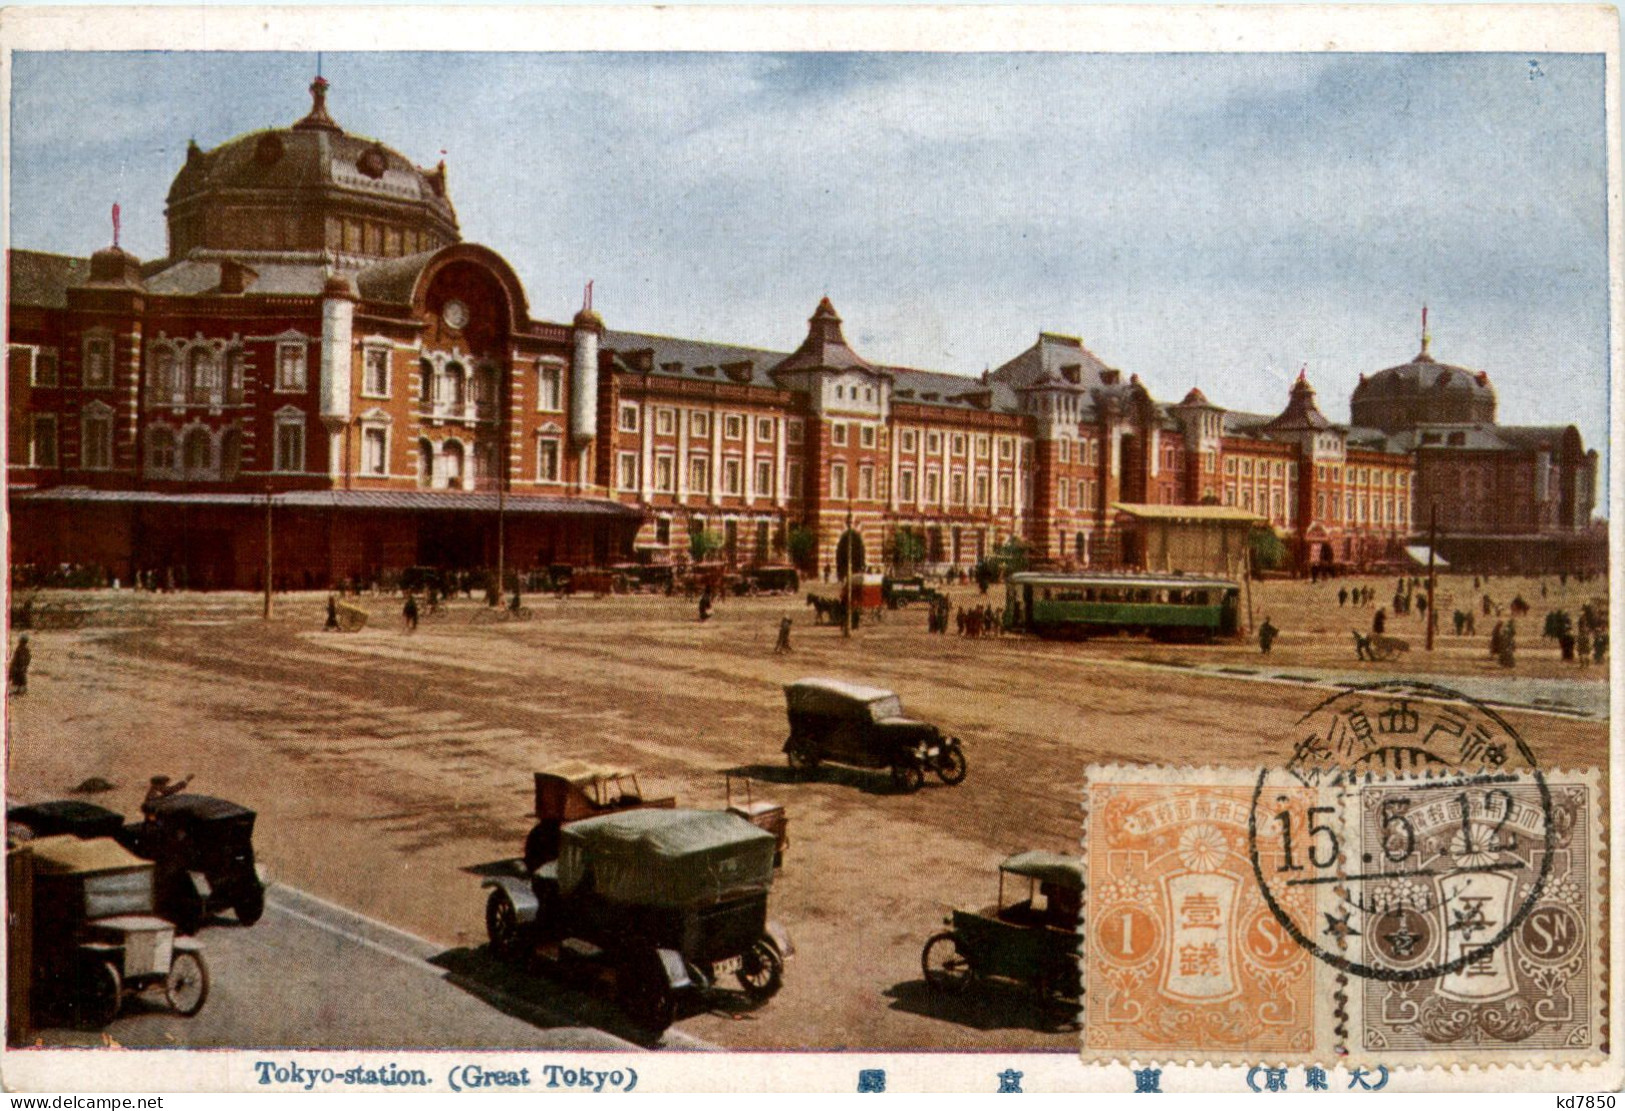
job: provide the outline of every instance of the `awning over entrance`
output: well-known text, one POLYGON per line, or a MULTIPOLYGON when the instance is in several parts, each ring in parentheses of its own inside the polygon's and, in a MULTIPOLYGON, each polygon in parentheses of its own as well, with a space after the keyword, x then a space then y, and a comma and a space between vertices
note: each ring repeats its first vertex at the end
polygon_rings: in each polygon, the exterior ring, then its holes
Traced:
MULTIPOLYGON (((309 490, 272 493, 272 504, 279 508, 403 511, 497 512, 499 499, 495 491, 472 492, 437 490, 309 490)), ((12 500, 31 504, 48 503, 115 504, 210 508, 264 507, 267 495, 250 493, 174 493, 158 491, 107 490, 70 486, 8 492, 12 500)), ((604 499, 539 496, 509 493, 503 500, 503 511, 513 515, 584 516, 641 520, 643 514, 637 508, 604 499)))
MULTIPOLYGON (((1412 545, 1404 547, 1408 557, 1417 564, 1426 567, 1429 563, 1429 548, 1425 545, 1412 545)), ((1449 567, 1449 563, 1435 551, 1433 555, 1433 566, 1437 569, 1444 569, 1449 567)))

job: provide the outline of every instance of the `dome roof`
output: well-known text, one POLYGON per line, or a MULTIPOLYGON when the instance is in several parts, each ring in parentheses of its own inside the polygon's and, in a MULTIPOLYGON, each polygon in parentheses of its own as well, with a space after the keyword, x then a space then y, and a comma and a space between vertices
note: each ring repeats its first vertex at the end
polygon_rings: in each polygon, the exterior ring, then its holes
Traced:
POLYGON ((182 257, 194 248, 229 250, 328 250, 361 257, 393 257, 444 246, 459 239, 456 216, 447 195, 444 163, 427 171, 376 140, 346 133, 327 113, 325 101, 328 83, 319 76, 310 86, 313 102, 310 113, 292 126, 247 133, 205 152, 193 144, 168 193, 172 257, 182 257), (329 225, 332 217, 357 220, 356 242, 345 242, 342 223, 335 232, 329 225), (363 224, 370 219, 376 228, 370 238, 363 224), (249 224, 242 224, 242 213, 250 213, 249 224))
POLYGON ((1410 362, 1384 369, 1362 379, 1355 389, 1356 398, 1391 392, 1411 394, 1434 390, 1447 390, 1470 394, 1494 396, 1488 375, 1484 372, 1439 362, 1423 351, 1410 362))
POLYGON ((1410 362, 1384 369, 1369 376, 1362 375, 1349 400, 1353 425, 1377 429, 1392 434, 1426 424, 1455 423, 1495 423, 1496 399, 1487 373, 1436 361, 1429 354, 1426 336, 1420 351, 1410 362))

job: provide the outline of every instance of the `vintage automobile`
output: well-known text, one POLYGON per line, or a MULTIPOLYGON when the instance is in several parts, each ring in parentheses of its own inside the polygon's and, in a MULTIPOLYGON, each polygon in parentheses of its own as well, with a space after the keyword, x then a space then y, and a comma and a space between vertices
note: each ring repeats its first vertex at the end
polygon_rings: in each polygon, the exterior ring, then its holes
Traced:
POLYGON ((888 609, 904 608, 915 603, 931 603, 944 596, 926 584, 923 577, 895 578, 887 576, 883 581, 882 594, 884 603, 888 609))
POLYGON ((922 971, 928 987, 947 993, 962 992, 978 980, 1002 978, 1030 985, 1045 1002, 1053 996, 1077 999, 1080 988, 1078 927, 1083 885, 1083 867, 1079 859, 1048 852, 1028 851, 1011 856, 1000 864, 999 900, 995 905, 978 910, 955 909, 945 922, 950 928, 929 938, 922 951, 922 971))
POLYGON ((774 801, 755 798, 753 783, 749 776, 725 772, 726 811, 741 817, 774 836, 776 843, 774 862, 775 867, 781 866, 789 844, 788 821, 783 805, 774 801))
POLYGON ((800 589, 800 573, 793 566, 765 565, 750 568, 743 572, 738 583, 738 592, 742 594, 794 594, 800 589))
POLYGON ((145 807, 146 820, 126 825, 119 839, 127 848, 156 865, 157 905, 182 934, 195 934, 212 914, 230 908, 243 926, 253 925, 263 915, 266 878, 263 868, 256 863, 252 841, 256 813, 233 802, 209 796, 181 793, 156 800, 145 807))
POLYGON ((124 826, 123 816, 107 808, 80 800, 67 799, 7 807, 6 830, 8 847, 39 838, 66 834, 83 839, 119 836, 124 826))
POLYGON ((209 991, 209 975, 197 941, 176 935, 175 926, 154 914, 154 867, 109 838, 83 839, 64 834, 36 839, 27 846, 32 872, 30 936, 33 1008, 40 1013, 64 1012, 75 1022, 91 1028, 104 1026, 119 1014, 125 995, 160 988, 173 1011, 188 1017, 201 1010, 209 991))
POLYGON ((720 811, 642 809, 574 822, 562 829, 559 856, 524 879, 505 875, 487 878, 486 924, 492 950, 507 960, 538 957, 555 962, 582 961, 611 966, 621 1007, 633 1021, 657 1033, 671 1024, 681 1003, 708 994, 726 977, 733 977, 751 1000, 766 1000, 781 987, 784 961, 793 951, 786 932, 767 919, 767 899, 773 876, 774 837, 733 814, 720 811))
POLYGON ((890 768, 894 786, 905 792, 923 787, 926 771, 934 771, 944 784, 957 785, 966 777, 967 764, 959 738, 945 736, 935 725, 904 717, 899 697, 893 692, 832 679, 806 678, 785 686, 790 733, 782 748, 792 769, 805 775, 824 761, 868 768, 890 768))
POLYGON ((526 870, 532 871, 558 856, 560 829, 572 822, 631 809, 654 808, 672 809, 676 804, 675 797, 645 798, 639 786, 636 774, 626 769, 594 765, 578 760, 566 761, 534 773, 535 825, 526 838, 523 857, 526 870))

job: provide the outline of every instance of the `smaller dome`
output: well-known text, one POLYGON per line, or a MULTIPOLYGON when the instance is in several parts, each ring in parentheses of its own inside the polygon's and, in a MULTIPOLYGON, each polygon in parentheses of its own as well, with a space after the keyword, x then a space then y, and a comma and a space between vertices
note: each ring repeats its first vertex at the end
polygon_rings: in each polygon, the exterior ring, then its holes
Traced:
POLYGON ((89 285, 120 286, 136 289, 143 288, 140 259, 116 246, 110 246, 97 251, 91 256, 89 285))
POLYGON ((573 327, 589 329, 600 332, 604 331, 605 325, 600 315, 593 309, 584 307, 576 313, 573 319, 573 327))
POLYGON ((325 298, 337 298, 355 300, 359 298, 355 283, 348 275, 334 274, 325 279, 322 295, 325 298))

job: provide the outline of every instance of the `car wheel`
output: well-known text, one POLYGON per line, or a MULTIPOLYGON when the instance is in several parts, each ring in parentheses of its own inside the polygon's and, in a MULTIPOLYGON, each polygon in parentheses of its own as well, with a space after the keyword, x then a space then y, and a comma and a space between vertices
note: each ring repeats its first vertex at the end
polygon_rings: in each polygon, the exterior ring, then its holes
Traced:
POLYGON ((252 926, 262 917, 265 905, 265 888, 256 880, 243 889, 233 905, 238 922, 243 926, 252 926))
POLYGON ((791 769, 799 774, 806 775, 815 770, 819 763, 819 755, 816 745, 807 739, 792 737, 787 743, 786 751, 787 761, 791 769))
POLYGON ((955 746, 944 749, 938 760, 935 770, 939 778, 944 784, 952 786, 957 785, 965 779, 968 769, 967 761, 960 747, 955 746))
POLYGON ((81 967, 76 986, 74 1017, 77 1025, 89 1029, 101 1028, 113 1021, 121 1007, 123 989, 122 976, 113 964, 102 961, 86 960, 81 967))
POLYGON ((210 984, 207 968, 200 953, 184 950, 175 952, 164 985, 166 999, 173 1010, 183 1017, 193 1016, 201 1010, 207 998, 210 984))
POLYGON ((894 765, 892 769, 892 779, 894 787, 900 792, 911 793, 917 791, 923 786, 925 777, 924 769, 916 763, 894 765))
POLYGON ((928 988, 948 994, 962 994, 976 977, 968 958, 961 952, 957 936, 951 932, 943 932, 930 937, 922 951, 922 973, 928 988))
POLYGON ((759 1001, 771 998, 782 987, 783 959, 772 943, 766 937, 757 940, 750 950, 742 955, 742 962, 737 977, 742 988, 751 999, 759 1001))
POLYGON ((486 926, 491 950, 502 959, 511 959, 519 955, 520 950, 521 930, 516 909, 510 895, 499 887, 492 890, 486 906, 486 926))
POLYGON ((656 1035, 663 1033, 675 1021, 676 999, 665 979, 664 969, 654 953, 632 954, 622 960, 616 969, 616 991, 622 1010, 637 1025, 656 1035))

